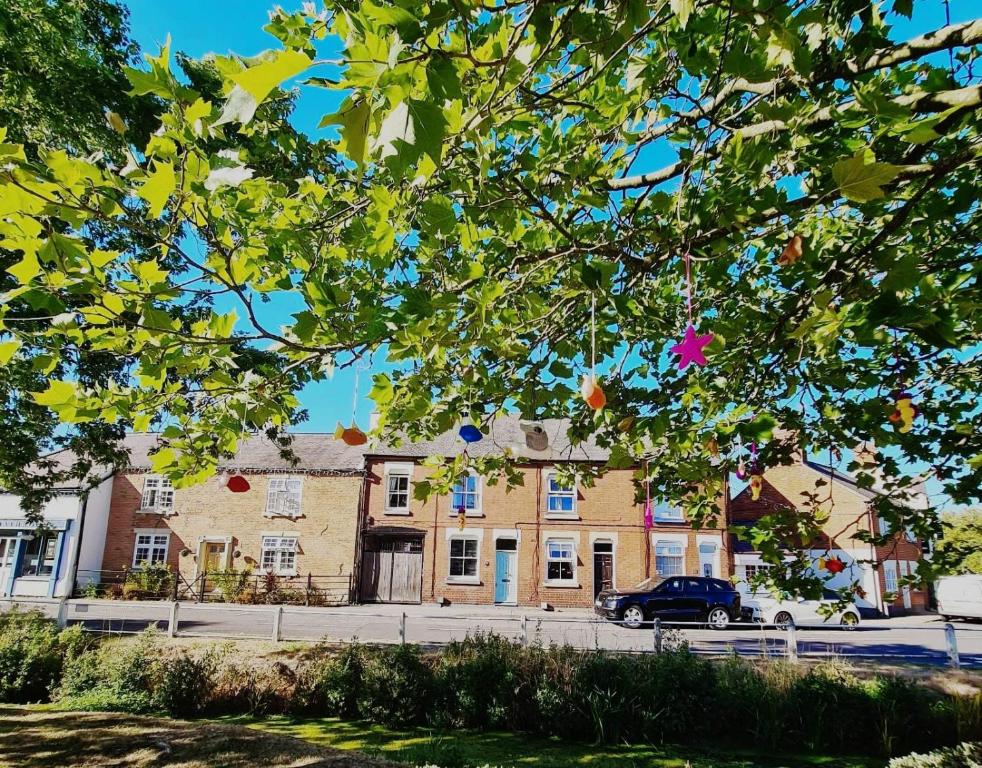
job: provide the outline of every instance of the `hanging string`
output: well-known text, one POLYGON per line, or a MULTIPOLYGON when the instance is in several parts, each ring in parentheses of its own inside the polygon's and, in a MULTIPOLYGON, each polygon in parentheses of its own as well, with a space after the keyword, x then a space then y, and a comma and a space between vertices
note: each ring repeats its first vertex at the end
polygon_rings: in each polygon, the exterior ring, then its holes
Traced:
POLYGON ((692 287, 691 264, 690 253, 687 248, 685 255, 686 276, 687 290, 687 308, 689 324, 693 324, 693 310, 692 287))
POLYGON ((595 380, 595 329, 596 325, 595 316, 595 294, 591 294, 591 375, 595 380))
POLYGON ((359 384, 360 368, 360 364, 356 364, 354 368, 354 389, 352 407, 352 412, 351 423, 354 424, 356 419, 359 384))

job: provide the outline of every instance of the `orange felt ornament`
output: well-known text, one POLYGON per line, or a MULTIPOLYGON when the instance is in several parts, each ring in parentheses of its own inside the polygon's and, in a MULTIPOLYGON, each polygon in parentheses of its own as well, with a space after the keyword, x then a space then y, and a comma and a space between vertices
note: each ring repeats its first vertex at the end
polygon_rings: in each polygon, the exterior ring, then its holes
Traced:
POLYGON ((801 235, 795 234, 788 242, 779 257, 777 261, 780 266, 788 266, 798 261, 803 254, 803 241, 801 235))
POLYGON ((749 484, 752 500, 756 501, 760 498, 763 478, 761 474, 757 473, 753 473, 750 477, 749 484))
POLYGON ((364 445, 367 441, 367 436, 354 422, 350 427, 346 428, 339 422, 334 433, 335 439, 342 440, 346 445, 353 446, 357 446, 364 445))
POLYGON ((606 404, 606 397, 604 392, 593 375, 584 375, 580 391, 583 399, 590 408, 597 411, 601 410, 606 404))

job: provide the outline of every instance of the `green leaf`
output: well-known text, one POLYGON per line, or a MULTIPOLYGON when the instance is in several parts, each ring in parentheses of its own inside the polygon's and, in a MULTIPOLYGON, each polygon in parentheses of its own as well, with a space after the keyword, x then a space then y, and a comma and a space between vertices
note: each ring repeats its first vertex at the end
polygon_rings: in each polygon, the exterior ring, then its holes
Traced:
POLYGON ((257 108, 272 90, 288 79, 297 75, 310 66, 311 60, 306 54, 293 50, 281 50, 275 52, 271 58, 243 71, 230 75, 229 80, 236 84, 229 94, 220 117, 213 125, 217 126, 233 122, 238 122, 244 125, 251 121, 257 108))
POLYGON ((912 17, 913 7, 913 0, 894 0, 893 5, 893 13, 904 16, 909 19, 912 17))
POLYGON ((341 125, 341 138, 338 149, 346 154, 360 169, 364 169, 369 120, 371 116, 371 109, 367 100, 359 98, 355 101, 348 97, 337 113, 325 116, 320 122, 318 127, 324 127, 330 125, 341 125))
POLYGON ((849 158, 843 159, 835 163, 832 169, 832 175, 842 195, 850 200, 861 203, 883 197, 883 186, 893 181, 904 167, 887 163, 865 162, 864 152, 860 151, 849 158))
POLYGON ((791 67, 794 61, 794 56, 799 44, 797 39, 792 32, 782 27, 773 27, 768 37, 766 52, 768 66, 791 67))
POLYGON ((695 7, 695 0, 671 0, 671 10, 678 18, 680 26, 684 29, 687 25, 688 20, 695 7))
POLYGON ((0 342, 0 365, 4 365, 8 363, 19 348, 21 347, 22 343, 20 340, 14 339, 8 341, 0 342))
POLYGON ((377 405, 384 406, 392 401, 394 394, 394 390, 392 382, 388 375, 384 374, 376 374, 373 378, 373 386, 368 395, 377 405))
POLYGON ((439 164, 442 158, 442 146, 446 128, 446 120, 440 107, 430 102, 409 99, 399 103, 386 117, 381 126, 375 145, 380 151, 380 158, 384 159, 391 156, 397 156, 402 162, 403 167, 409 166, 424 154, 429 155, 434 162, 439 164))
POLYGON ((74 383, 67 381, 54 380, 48 383, 48 387, 44 392, 36 393, 32 393, 32 397, 37 404, 49 407, 56 411, 64 407, 75 403, 76 399, 76 387, 74 383))
POLYGON ((158 160, 154 160, 154 170, 141 187, 137 190, 137 194, 149 204, 149 217, 156 218, 160 216, 169 197, 176 187, 176 181, 173 164, 158 160))

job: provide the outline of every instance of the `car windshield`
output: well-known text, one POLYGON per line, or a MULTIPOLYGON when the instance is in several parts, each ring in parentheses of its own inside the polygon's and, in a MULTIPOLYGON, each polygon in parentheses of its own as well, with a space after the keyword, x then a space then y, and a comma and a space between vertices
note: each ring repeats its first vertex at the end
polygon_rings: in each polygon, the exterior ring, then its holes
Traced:
POLYGON ((634 589, 638 591, 651 591, 664 581, 664 579, 660 577, 653 577, 644 580, 635 585, 634 589))

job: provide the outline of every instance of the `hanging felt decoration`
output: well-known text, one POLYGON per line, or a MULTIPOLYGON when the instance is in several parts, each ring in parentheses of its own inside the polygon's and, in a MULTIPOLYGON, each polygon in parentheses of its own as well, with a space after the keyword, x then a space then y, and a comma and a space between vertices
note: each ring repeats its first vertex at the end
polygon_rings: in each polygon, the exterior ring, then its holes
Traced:
POLYGON ((249 481, 242 475, 236 474, 230 476, 225 486, 233 493, 239 493, 248 492, 251 488, 249 481))
POLYGON ((788 266, 798 261, 803 254, 803 241, 801 235, 795 234, 788 242, 782 252, 777 261, 780 266, 788 266))
POLYGON ((617 429, 622 433, 626 433, 630 431, 636 421, 636 417, 632 415, 628 415, 620 420, 617 425, 617 429))
POLYGON ((751 497, 754 501, 759 500, 762 489, 763 475, 758 471, 754 471, 749 478, 749 485, 751 493, 751 497))
POLYGON ((354 389, 352 407, 351 426, 346 428, 339 420, 334 433, 334 438, 343 441, 346 445, 353 446, 359 446, 367 443, 367 435, 356 425, 356 416, 358 397, 360 366, 356 364, 355 368, 354 389))
POLYGON ((825 570, 832 574, 837 574, 843 572, 845 569, 845 564, 841 559, 837 558, 830 558, 825 561, 825 570))
POLYGON ((689 252, 687 250, 684 256, 686 279, 686 286, 688 321, 683 340, 670 348, 671 353, 679 356, 677 367, 681 372, 691 364, 704 367, 707 363, 703 350, 714 339, 713 334, 698 335, 693 321, 691 272, 689 252))
POLYGON ((826 559, 823 557, 819 557, 816 562, 816 565, 819 570, 826 570, 826 559))
POLYGON ((339 421, 334 433, 334 438, 342 441, 349 446, 357 446, 364 445, 367 441, 367 435, 354 423, 349 427, 345 428, 339 421))
POLYGON ((646 501, 644 511, 644 529, 646 533, 653 528, 654 523, 653 518, 653 512, 650 494, 650 478, 648 475, 648 464, 646 460, 644 465, 645 477, 646 501))
POLYGON ((596 379, 595 364, 596 345, 595 340, 595 297, 591 296, 591 367, 590 374, 584 375, 580 390, 581 396, 590 409, 597 411, 602 410, 606 403, 606 395, 596 379))
POLYGON ((483 438, 483 434, 478 427, 472 424, 466 424, 461 426, 458 432, 459 436, 468 444, 475 443, 479 441, 483 438))
POLYGON ((713 458, 718 458, 720 454, 719 444, 717 438, 714 436, 712 436, 706 441, 705 446, 707 450, 713 458))
POLYGON ((462 531, 465 529, 466 523, 466 513, 465 509, 462 505, 458 510, 457 519, 458 529, 462 531))
POLYGON ((895 426, 898 432, 903 433, 909 433, 912 427, 914 419, 918 416, 919 412, 913 402, 913 398, 911 394, 905 391, 901 391, 894 394, 894 409, 889 418, 890 422, 895 426))
POLYGON ((748 475, 745 463, 742 456, 738 461, 735 473, 737 478, 742 481, 747 479, 748 475))

